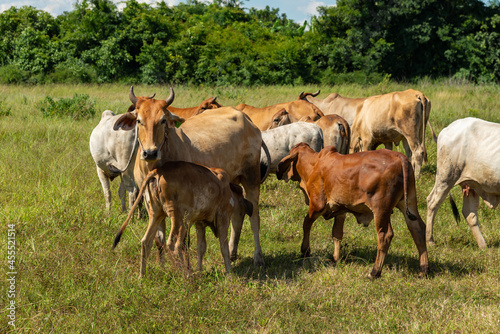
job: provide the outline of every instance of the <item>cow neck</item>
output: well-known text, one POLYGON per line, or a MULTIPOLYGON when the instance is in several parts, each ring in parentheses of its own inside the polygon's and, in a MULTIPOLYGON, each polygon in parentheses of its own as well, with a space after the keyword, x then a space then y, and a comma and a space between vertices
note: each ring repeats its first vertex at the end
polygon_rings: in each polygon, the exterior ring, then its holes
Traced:
POLYGON ((176 161, 180 160, 187 161, 184 152, 186 151, 183 138, 186 137, 182 129, 172 128, 167 128, 166 135, 168 139, 166 143, 162 148, 161 153, 162 157, 161 161, 176 161))

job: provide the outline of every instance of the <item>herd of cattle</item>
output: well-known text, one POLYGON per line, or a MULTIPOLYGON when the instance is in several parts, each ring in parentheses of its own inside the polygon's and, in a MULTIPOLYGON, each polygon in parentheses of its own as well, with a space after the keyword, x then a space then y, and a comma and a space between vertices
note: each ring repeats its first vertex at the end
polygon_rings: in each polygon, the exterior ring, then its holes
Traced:
MULTIPOLYGON (((226 271, 237 256, 237 249, 245 214, 249 216, 254 239, 254 264, 263 266, 264 260, 259 239, 260 221, 258 204, 261 184, 270 173, 275 173, 278 179, 298 181, 309 209, 303 223, 302 255, 306 256, 310 253, 309 237, 311 226, 318 217, 333 218, 334 262, 340 258, 340 247, 346 213, 352 213, 358 222, 366 226, 374 219, 378 241, 376 258, 371 277, 379 277, 393 234, 390 217, 395 207, 402 212, 419 254, 421 277, 430 271, 426 244, 433 244, 433 222, 439 207, 456 184, 463 189, 463 213, 479 246, 484 249, 486 245, 479 228, 477 215, 480 196, 491 209, 500 203, 500 125, 475 118, 458 119, 440 132, 437 142, 437 169, 435 185, 427 199, 427 228, 418 212, 415 179, 419 177, 422 164, 427 160, 425 137, 431 106, 429 99, 420 92, 412 89, 364 98, 347 98, 334 93, 322 100, 317 98, 318 93, 301 93, 297 100, 262 108, 241 104, 234 107, 223 107, 213 97, 204 101, 196 108, 175 108, 171 106, 175 95, 172 88, 167 100, 157 100, 152 96, 135 96, 132 86, 128 95, 132 104, 127 112, 118 116, 108 110, 103 112, 101 120, 90 136, 90 149, 104 193, 106 208, 111 207, 110 180, 120 176, 119 194, 123 211, 127 210, 125 196, 128 192, 130 213, 116 236, 113 247, 117 245, 136 207, 144 200, 149 217, 149 225, 142 240, 140 275, 145 275, 147 259, 155 240, 159 258, 163 264, 165 250, 171 251, 184 264, 185 240, 191 226, 196 225, 198 266, 199 271, 206 248, 205 230, 208 225, 219 240, 226 271), (403 143, 406 155, 391 150, 394 144, 403 143), (165 218, 171 217, 171 228, 167 239, 165 218), (375 150, 381 143, 390 150, 375 150), (231 234, 228 243, 228 232, 231 223, 231 234)), ((457 220, 458 212, 450 194, 450 199, 457 220)))

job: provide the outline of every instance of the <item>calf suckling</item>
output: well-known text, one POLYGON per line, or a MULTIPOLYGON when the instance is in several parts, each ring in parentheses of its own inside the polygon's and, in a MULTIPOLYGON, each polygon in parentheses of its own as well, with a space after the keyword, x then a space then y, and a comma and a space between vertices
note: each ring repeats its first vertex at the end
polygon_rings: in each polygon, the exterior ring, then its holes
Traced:
MULTIPOLYGON (((228 241, 228 232, 231 215, 237 215, 241 217, 245 214, 251 215, 253 210, 252 203, 243 198, 243 192, 241 187, 230 183, 228 175, 224 170, 217 168, 208 168, 204 166, 192 163, 180 161, 174 161, 157 168, 148 173, 141 186, 138 197, 139 199, 147 188, 150 195, 150 206, 148 207, 149 223, 147 230, 141 241, 141 258, 140 277, 144 276, 146 272, 146 265, 155 235, 167 216, 171 217, 171 229, 167 244, 167 249, 177 256, 181 264, 186 263, 184 258, 185 248, 185 239, 191 226, 195 224, 197 235, 197 269, 202 270, 202 260, 206 250, 205 227, 210 227, 219 241, 226 271, 229 272, 231 268, 228 241)), ((138 203, 137 200, 115 238, 113 250, 117 245, 138 203)))
POLYGON ((420 259, 420 277, 427 275, 429 266, 425 237, 425 225, 418 212, 414 172, 408 159, 401 153, 385 150, 369 151, 345 155, 339 154, 334 146, 327 146, 318 153, 311 149, 307 144, 301 143, 291 149, 288 156, 284 157, 278 165, 277 174, 278 179, 298 181, 299 185, 305 196, 305 201, 309 208, 303 222, 303 239, 301 249, 303 256, 308 256, 310 249, 309 235, 313 222, 322 215, 326 220, 334 218, 332 233, 334 244, 333 261, 338 261, 340 257, 340 247, 343 236, 343 227, 347 213, 353 213, 357 221, 367 226, 371 220, 374 220, 378 239, 377 254, 371 277, 376 278, 380 276, 383 264, 393 236, 393 230, 391 224, 391 214, 395 206, 403 213, 408 228, 417 247, 420 259))

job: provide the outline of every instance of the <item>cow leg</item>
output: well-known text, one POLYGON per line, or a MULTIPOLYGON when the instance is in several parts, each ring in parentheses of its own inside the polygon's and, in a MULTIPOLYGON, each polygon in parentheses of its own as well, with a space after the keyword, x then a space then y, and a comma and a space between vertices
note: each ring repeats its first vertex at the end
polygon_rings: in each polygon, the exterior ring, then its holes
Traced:
MULTIPOLYGON (((420 266, 420 270, 419 277, 423 277, 428 274, 429 270, 429 265, 428 254, 426 244, 425 234, 426 228, 425 224, 419 215, 417 216, 417 220, 412 220, 408 217, 404 201, 400 201, 397 206, 399 210, 403 213, 408 228, 410 232, 416 246, 419 254, 420 266)), ((411 211, 412 212, 419 212, 415 201, 415 204, 411 211)))
POLYGON ((166 231, 166 227, 165 216, 161 221, 156 232, 155 237, 155 242, 157 249, 157 261, 163 265, 165 261, 164 259, 164 255, 166 246, 165 235, 166 231))
POLYGON ((411 162, 413 167, 416 179, 420 178, 419 177, 421 168, 426 157, 425 148, 423 144, 416 143, 412 138, 408 139, 405 137, 402 138, 403 145, 405 149, 406 155, 411 162))
POLYGON ((102 186, 105 200, 106 209, 109 210, 110 208, 111 201, 111 197, 110 184, 109 179, 102 169, 98 167, 96 167, 97 169, 97 173, 102 186))
POLYGON ((124 177, 120 176, 120 183, 118 191, 119 197, 121 201, 121 206, 122 212, 126 212, 125 195, 126 190, 125 188, 123 178, 124 177))
POLYGON ((198 222, 197 224, 196 222, 197 243, 197 259, 198 257, 197 265, 197 269, 198 271, 202 271, 202 264, 203 258, 207 248, 206 237, 205 231, 206 229, 203 223, 198 222))
POLYGON ((160 209, 156 208, 156 210, 150 210, 152 211, 149 217, 149 224, 146 232, 144 236, 141 241, 141 260, 140 277, 143 277, 146 273, 146 265, 155 235, 159 225, 161 221, 164 217, 164 213, 160 209))
POLYGON ((237 250, 240 238, 242 228, 245 214, 243 210, 240 210, 240 206, 236 205, 234 209, 233 213, 231 217, 231 234, 229 243, 229 247, 230 257, 231 261, 235 261, 237 258, 237 250))
POLYGON ((314 212, 311 218, 308 213, 307 215, 306 215, 303 222, 303 239, 301 247, 301 253, 303 257, 307 257, 310 256, 310 233, 312 226, 314 222, 319 216, 319 214, 315 213, 314 212))
POLYGON ((392 239, 394 235, 390 220, 390 212, 388 213, 378 214, 374 216, 375 227, 377 232, 377 254, 374 266, 370 275, 372 279, 380 277, 383 265, 392 239))
POLYGON ((229 223, 229 218, 226 216, 219 218, 218 227, 218 234, 221 251, 222 256, 223 258, 226 271, 226 273, 229 273, 231 269, 231 263, 229 254, 228 235, 229 223))
MULTIPOLYGON (((250 218, 251 228, 253 233, 254 239, 254 265, 258 266, 262 266, 265 264, 263 254, 261 248, 259 235, 260 231, 260 222, 259 209, 258 202, 259 204, 260 186, 260 165, 257 165, 256 172, 251 174, 255 176, 255 180, 242 180, 242 184, 246 195, 246 199, 251 202, 253 206, 253 210, 252 215, 250 218)), ((232 248, 232 253, 236 254, 238 249, 232 248)), ((239 235, 241 232, 242 221, 239 227, 239 235)))
POLYGON ((479 227, 478 213, 479 203, 479 196, 474 190, 470 190, 468 194, 463 196, 463 207, 462 212, 465 218, 480 249, 486 249, 487 247, 486 243, 483 237, 479 227))
POLYGON ((343 238, 343 234, 344 224, 346 218, 346 214, 341 214, 343 215, 339 215, 334 218, 334 223, 332 229, 332 236, 334 243, 334 251, 333 258, 334 262, 337 262, 340 258, 340 256, 341 242, 343 238))
POLYGON ((393 150, 393 142, 386 142, 388 143, 384 143, 384 147, 389 150, 393 150))
POLYGON ((427 213, 426 224, 427 222, 426 231, 426 239, 427 243, 431 245, 435 245, 433 237, 433 225, 435 217, 440 206, 443 202, 453 186, 455 182, 450 182, 450 180, 447 180, 440 176, 441 175, 438 168, 435 184, 431 192, 427 198, 427 213))

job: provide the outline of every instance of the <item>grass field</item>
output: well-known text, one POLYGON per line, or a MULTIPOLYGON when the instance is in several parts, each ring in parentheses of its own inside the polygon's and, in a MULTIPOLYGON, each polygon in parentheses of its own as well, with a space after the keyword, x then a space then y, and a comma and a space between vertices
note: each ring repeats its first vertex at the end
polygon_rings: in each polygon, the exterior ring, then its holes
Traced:
MULTIPOLYGON (((481 203, 480 226, 489 249, 479 250, 466 222, 455 224, 448 201, 443 204, 436 218, 434 234, 437 245, 429 249, 431 273, 426 279, 418 279, 418 253, 401 214, 397 209, 392 217, 395 233, 380 280, 368 280, 376 255, 376 235, 372 224, 366 228, 357 224, 352 215, 347 218, 341 261, 332 263, 333 244, 330 238, 332 222, 319 219, 313 226, 311 237, 312 257, 301 259, 302 221, 307 211, 302 194, 295 183, 283 183, 271 175, 260 188, 261 240, 266 266, 259 269, 253 265, 253 238, 247 218, 231 276, 225 276, 218 241, 210 233, 207 237, 208 247, 203 270, 187 277, 167 262, 164 268, 156 263, 154 255, 149 258, 147 278, 139 279, 140 240, 147 226, 147 219, 133 220, 115 251, 110 250, 115 234, 127 215, 121 212, 117 193, 119 180, 112 182, 113 200, 110 212, 106 212, 101 188, 88 147, 90 133, 106 108, 122 114, 129 106, 128 85, 77 86, 52 85, 48 86, 0 86, 0 106, 11 110, 0 115, 0 332, 81 333, 107 332, 142 333, 221 333, 499 333, 500 326, 500 214, 481 203), (76 121, 66 118, 43 118, 37 104, 48 95, 55 99, 72 97, 75 92, 89 95, 95 103, 97 113, 92 119, 76 121), (8 263, 8 251, 15 239, 15 263, 8 263), (15 328, 9 324, 15 314, 15 328)), ((302 90, 313 91, 322 88, 321 98, 332 92, 351 97, 361 97, 410 88, 408 84, 385 83, 367 87, 352 85, 329 87, 176 87, 175 107, 193 106, 214 94, 222 105, 243 103, 262 106, 295 99, 302 90)), ((477 86, 423 81, 410 87, 421 91, 432 100, 431 121, 437 133, 455 119, 472 116, 500 123, 500 88, 496 86, 477 86)), ((436 167, 436 147, 427 129, 426 141, 430 159, 417 183, 420 215, 425 219, 426 199, 433 186, 436 167)), ((168 86, 135 86, 136 95, 149 95, 155 92, 160 99, 168 97, 168 86)), ((452 192, 461 210, 460 189, 454 188, 452 192)), ((191 262, 195 262, 195 244, 190 248, 191 262)))

